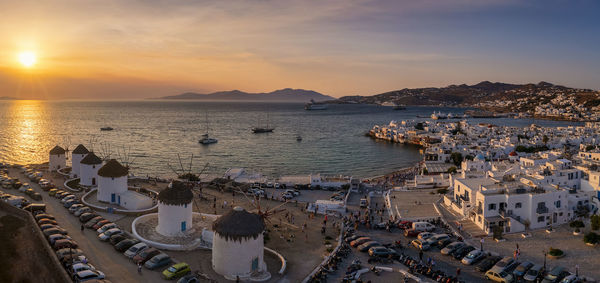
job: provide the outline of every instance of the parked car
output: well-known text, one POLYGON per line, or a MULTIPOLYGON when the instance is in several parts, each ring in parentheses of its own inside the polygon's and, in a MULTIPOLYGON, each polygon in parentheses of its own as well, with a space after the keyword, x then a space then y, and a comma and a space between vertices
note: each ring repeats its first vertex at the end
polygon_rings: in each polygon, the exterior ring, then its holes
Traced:
POLYGON ((463 247, 466 245, 465 243, 460 241, 456 241, 448 245, 442 249, 441 249, 440 253, 445 255, 449 255, 454 252, 454 251, 463 247))
POLYGON ((466 255, 476 249, 472 246, 468 245, 454 251, 452 254, 454 258, 458 260, 462 260, 466 255))
POLYGON ((48 229, 50 229, 54 228, 59 227, 59 226, 51 224, 43 224, 39 226, 41 227, 39 228, 43 231, 42 232, 48 229))
POLYGON ((502 259, 501 257, 497 256, 491 256, 489 257, 488 257, 482 261, 475 267, 476 269, 477 270, 481 272, 485 272, 492 268, 496 263, 502 259))
POLYGON ((501 273, 499 272, 503 271, 510 265, 514 262, 514 260, 511 256, 507 256, 503 258, 499 261, 490 269, 496 273, 501 273))
POLYGON ((57 191, 58 193, 58 189, 52 188, 54 189, 50 189, 48 192, 49 197, 50 196, 54 196, 56 193, 57 191))
POLYGON ((74 263, 76 264, 72 264, 68 269, 68 272, 73 275, 74 275, 79 272, 85 270, 96 270, 94 266, 90 264, 80 263, 74 263))
POLYGON ((92 228, 95 230, 97 230, 103 226, 107 224, 113 223, 110 220, 104 219, 99 221, 95 224, 94 224, 92 228))
POLYGON ((200 282, 198 275, 190 273, 180 278, 177 282, 178 283, 196 283, 200 282))
POLYGON ((95 224, 104 219, 102 216, 97 216, 87 221, 84 225, 84 227, 88 228, 92 228, 95 224))
POLYGON ((371 247, 380 246, 382 245, 378 242, 376 241, 369 241, 367 242, 362 244, 358 246, 358 250, 361 252, 367 252, 371 247))
POLYGON ((67 201, 63 204, 63 207, 67 208, 67 209, 76 204, 81 204, 81 202, 77 199, 71 199, 67 201))
POLYGON ((49 236, 48 235, 47 239, 50 244, 51 245, 53 246, 56 241, 59 240, 66 239, 70 240, 71 238, 71 237, 61 234, 54 234, 49 236))
POLYGON ((418 231, 417 231, 413 229, 406 229, 404 232, 404 236, 407 237, 416 237, 422 232, 418 231))
POLYGON ((188 264, 184 262, 182 262, 173 265, 163 271, 162 274, 163 278, 169 280, 175 279, 183 276, 191 272, 191 270, 188 264))
POLYGON ((140 243, 140 241, 136 239, 126 239, 114 245, 115 250, 116 250, 119 252, 124 252, 134 245, 140 243))
POLYGON ((463 264, 468 265, 472 265, 486 257, 486 253, 478 249, 475 249, 468 253, 461 261, 463 264))
POLYGON ((542 279, 542 283, 555 283, 559 282, 564 278, 571 274, 564 267, 560 266, 556 266, 549 272, 545 275, 543 281, 542 279))
POLYGON ((438 241, 437 245, 438 247, 438 248, 442 249, 449 245, 450 244, 454 242, 452 239, 448 238, 449 239, 445 239, 438 241))
POLYGON ((95 231, 98 233, 103 233, 108 230, 114 228, 118 228, 117 224, 111 222, 102 226, 95 231))
POLYGON ((75 199, 76 199, 76 196, 72 194, 69 194, 67 195, 61 199, 61 203, 63 204, 70 200, 75 199))
POLYGON ((409 221, 403 220, 405 221, 400 221, 398 224, 398 228, 403 229, 411 229, 412 225, 412 223, 413 222, 409 221))
POLYGON ((156 255, 157 255, 161 252, 160 251, 154 248, 150 247, 145 249, 133 257, 133 261, 135 264, 139 264, 139 263, 143 264, 150 259, 156 255))
POLYGON ((53 215, 49 214, 41 213, 43 214, 39 214, 34 217, 36 221, 38 221, 44 218, 55 220, 55 217, 53 215))
POLYGON ((357 234, 354 235, 352 235, 345 238, 346 243, 349 243, 361 237, 365 237, 357 234))
POLYGON ((38 225, 47 224, 57 225, 58 223, 54 220, 46 218, 41 218, 43 219, 38 220, 38 225))
POLYGON ((371 238, 369 237, 361 237, 351 242, 350 244, 352 247, 356 247, 360 245, 369 241, 371 241, 371 238))
POLYGON ((369 256, 374 257, 392 258, 395 259, 399 258, 399 255, 395 250, 391 249, 381 246, 376 246, 378 247, 371 247, 368 251, 369 256))
POLYGON ((417 239, 423 241, 428 239, 434 236, 436 234, 429 232, 421 232, 417 237, 417 239))
POLYGON ((132 258, 137 254, 149 247, 148 246, 146 243, 141 242, 132 246, 125 252, 124 253, 125 256, 131 259, 132 258))
POLYGON ((92 212, 92 209, 86 206, 83 207, 78 209, 74 214, 74 215, 78 217, 84 213, 92 212))
POLYGON ((425 241, 420 240, 416 239, 412 241, 411 240, 411 245, 420 250, 424 251, 429 249, 429 247, 426 243, 425 245, 425 241))
POLYGON ((83 251, 79 249, 75 249, 65 248, 66 249, 61 249, 57 251, 56 252, 58 259, 60 260, 66 256, 69 255, 83 255, 83 251))
POLYGON ((123 231, 118 228, 112 228, 98 235, 98 238, 102 241, 107 241, 111 238, 110 237, 114 235, 123 233, 123 231))
POLYGON ((96 279, 104 279, 105 277, 104 273, 100 271, 94 270, 84 270, 75 274, 73 277, 74 282, 82 282, 91 280, 96 279))
POLYGON ((544 272, 543 267, 542 265, 534 265, 527 271, 523 277, 523 280, 527 282, 537 282, 539 278, 543 275, 544 272))
POLYGON ((450 236, 446 234, 436 234, 434 235, 425 241, 425 244, 431 248, 437 246, 437 245, 440 240, 449 239, 450 239, 450 236))
POLYGON ((31 198, 36 201, 41 201, 43 199, 42 195, 36 192, 35 192, 29 196, 31 197, 31 198))
POLYGON ((152 270, 152 269, 156 269, 167 265, 171 263, 172 261, 170 257, 166 254, 161 252, 157 255, 153 257, 144 264, 145 267, 152 270))
POLYGON ((111 236, 110 240, 109 240, 111 244, 113 246, 120 242, 124 240, 129 239, 129 238, 126 234, 122 233, 123 234, 118 234, 111 236))
POLYGON ((435 228, 436 227, 432 224, 428 222, 413 222, 412 225, 412 229, 419 231, 425 231, 430 232, 434 230, 435 228))
POLYGON ((575 274, 572 274, 567 276, 560 281, 560 283, 578 283, 585 282, 588 280, 586 279, 582 279, 575 274))
POLYGON ((86 212, 79 216, 79 218, 80 222, 84 223, 97 216, 99 216, 96 213, 92 212, 86 212))
POLYGON ((68 239, 59 239, 61 240, 56 240, 53 246, 54 250, 58 250, 66 248, 77 248, 78 246, 78 245, 74 240, 68 239))
POLYGON ((32 213, 41 212, 45 212, 46 210, 46 205, 44 204, 36 203, 32 203, 34 204, 30 204, 23 207, 23 210, 28 211, 32 213))
POLYGON ((522 279, 525 274, 526 274, 528 270, 534 266, 534 265, 532 262, 526 261, 517 266, 516 268, 513 272, 513 275, 516 280, 522 279))
POLYGON ((485 273, 485 278, 486 280, 490 280, 496 282, 505 283, 509 283, 513 281, 513 276, 509 273, 505 271, 495 272, 497 271, 490 270, 485 273))
POLYGON ((74 214, 76 211, 84 206, 85 205, 81 204, 77 203, 79 204, 74 204, 69 207, 68 210, 71 214, 74 214))

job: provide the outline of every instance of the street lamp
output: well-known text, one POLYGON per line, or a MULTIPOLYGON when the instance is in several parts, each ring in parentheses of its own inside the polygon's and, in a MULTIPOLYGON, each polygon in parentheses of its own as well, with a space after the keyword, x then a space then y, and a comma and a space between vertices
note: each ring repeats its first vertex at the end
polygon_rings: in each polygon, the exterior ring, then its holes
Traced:
POLYGON ((544 270, 546 270, 546 261, 547 251, 545 250, 543 250, 544 256, 544 266, 543 264, 544 270))

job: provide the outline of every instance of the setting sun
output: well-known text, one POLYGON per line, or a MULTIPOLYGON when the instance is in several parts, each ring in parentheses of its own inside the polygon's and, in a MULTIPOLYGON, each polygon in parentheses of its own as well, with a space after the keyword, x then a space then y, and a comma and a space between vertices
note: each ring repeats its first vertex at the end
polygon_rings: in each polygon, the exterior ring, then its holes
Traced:
POLYGON ((28 68, 32 66, 36 63, 36 55, 34 52, 28 51, 23 51, 18 54, 18 60, 23 66, 28 68))

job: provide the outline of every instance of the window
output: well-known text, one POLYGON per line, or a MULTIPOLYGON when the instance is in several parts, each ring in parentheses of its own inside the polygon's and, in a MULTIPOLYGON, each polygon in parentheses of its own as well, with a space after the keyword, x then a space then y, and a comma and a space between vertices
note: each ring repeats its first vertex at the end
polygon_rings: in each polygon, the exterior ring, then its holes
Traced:
POLYGON ((544 216, 539 216, 537 220, 538 223, 544 222, 545 218, 544 216))
POLYGON ((555 202, 555 204, 556 208, 560 208, 561 206, 561 201, 559 200, 555 202))
POLYGON ((522 203, 521 202, 517 202, 516 204, 515 202, 515 208, 517 209, 522 207, 522 203))
POLYGON ((184 208, 187 208, 187 204, 184 204, 184 208))
POLYGON ((496 204, 489 204, 488 209, 489 210, 495 210, 496 208, 496 204))

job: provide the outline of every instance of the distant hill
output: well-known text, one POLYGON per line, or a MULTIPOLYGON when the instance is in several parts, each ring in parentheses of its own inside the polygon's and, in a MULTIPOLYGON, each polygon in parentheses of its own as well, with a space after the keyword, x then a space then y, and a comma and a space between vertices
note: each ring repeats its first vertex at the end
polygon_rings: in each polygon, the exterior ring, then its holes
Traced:
POLYGON ((13 97, 3 96, 1 98, 0 96, 0 100, 17 100, 13 97))
POLYGON ((587 89, 579 89, 556 85, 546 82, 523 84, 513 84, 484 81, 477 84, 471 85, 463 84, 437 88, 436 87, 395 90, 370 96, 348 96, 342 97, 335 101, 338 103, 351 103, 378 104, 386 102, 392 102, 397 104, 412 105, 429 105, 433 106, 437 105, 448 106, 479 106, 483 104, 489 104, 496 101, 500 102, 515 101, 526 99, 524 103, 519 103, 519 109, 511 108, 514 110, 521 110, 533 108, 542 100, 550 100, 561 93, 570 94, 576 97, 577 103, 588 106, 592 105, 597 103, 599 92, 587 89))
POLYGON ((166 96, 157 99, 170 99, 193 100, 227 100, 250 101, 270 101, 293 102, 309 102, 310 100, 321 101, 331 100, 335 98, 310 90, 285 88, 285 89, 276 90, 268 93, 249 93, 237 90, 216 92, 207 94, 203 94, 190 92, 172 96, 166 96))

